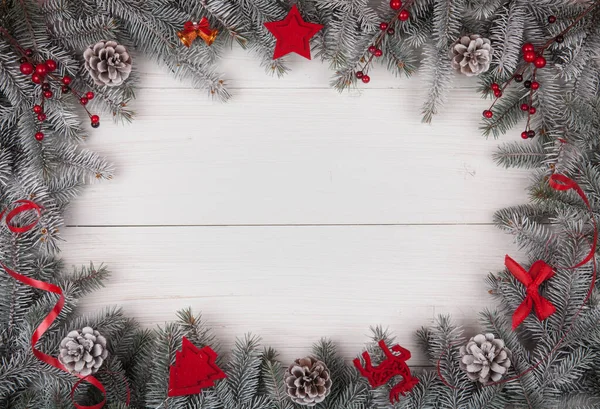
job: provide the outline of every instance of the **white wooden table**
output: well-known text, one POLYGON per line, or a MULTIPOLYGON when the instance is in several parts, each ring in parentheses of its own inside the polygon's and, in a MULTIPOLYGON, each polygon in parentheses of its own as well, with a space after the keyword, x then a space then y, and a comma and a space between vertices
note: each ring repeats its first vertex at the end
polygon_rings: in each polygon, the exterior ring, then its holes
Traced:
POLYGON ((324 335, 333 338, 347 357, 360 353, 371 325, 382 324, 394 331, 403 345, 414 351, 412 366, 427 364, 415 341, 414 330, 432 323, 437 314, 449 314, 473 331, 479 309, 492 303, 483 280, 488 272, 502 270, 504 254, 519 254, 511 238, 491 225, 494 210, 526 202, 527 171, 501 170, 490 157, 499 142, 520 139, 518 129, 498 141, 481 137, 477 126, 486 104, 475 91, 476 80, 457 79, 446 106, 430 126, 420 122, 420 108, 428 86, 421 78, 396 79, 381 68, 371 75, 372 81, 359 92, 340 94, 328 87, 331 71, 318 60, 293 59, 293 72, 282 79, 267 77, 255 58, 240 50, 233 50, 221 67, 234 98, 227 105, 210 101, 204 93, 174 80, 162 69, 137 58, 143 80, 133 107, 138 112, 133 125, 114 125, 106 118, 99 129, 90 131, 87 147, 108 157, 117 166, 116 179, 90 186, 68 211, 63 254, 66 264, 106 263, 113 274, 107 288, 88 298, 84 304, 86 312, 116 303, 148 327, 175 319, 175 310, 189 306, 202 313, 226 346, 248 331, 262 336, 264 343, 279 349, 283 362, 307 354, 312 343, 324 335))

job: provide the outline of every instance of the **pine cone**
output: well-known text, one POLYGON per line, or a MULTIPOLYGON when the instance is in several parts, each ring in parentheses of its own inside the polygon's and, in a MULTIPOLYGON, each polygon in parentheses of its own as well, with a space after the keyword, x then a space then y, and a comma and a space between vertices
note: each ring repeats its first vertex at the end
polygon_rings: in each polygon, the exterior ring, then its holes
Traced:
POLYGON ((484 385, 490 381, 495 382, 500 380, 507 372, 511 365, 512 352, 506 348, 503 340, 495 338, 493 334, 480 334, 471 338, 467 345, 460 348, 460 368, 465 371, 469 379, 474 382, 478 381, 484 385))
POLYGON ((75 330, 68 333, 67 337, 62 340, 60 346, 60 353, 58 358, 68 371, 76 375, 87 376, 96 373, 108 355, 107 344, 106 340, 98 331, 94 330, 90 327, 84 327, 81 331, 75 330))
POLYGON ((85 62, 85 66, 97 85, 117 86, 122 84, 130 75, 132 67, 132 59, 123 45, 119 45, 116 41, 101 41, 89 47, 85 50, 83 55, 85 62))
POLYGON ((285 374, 285 382, 287 389, 287 393, 294 402, 301 405, 313 406, 321 402, 327 397, 331 390, 332 383, 329 370, 324 363, 311 357, 296 359, 292 365, 288 368, 285 374))
POLYGON ((489 39, 474 34, 469 36, 463 36, 453 44, 449 53, 452 67, 457 71, 467 76, 476 76, 489 70, 493 51, 491 47, 491 43, 489 39))

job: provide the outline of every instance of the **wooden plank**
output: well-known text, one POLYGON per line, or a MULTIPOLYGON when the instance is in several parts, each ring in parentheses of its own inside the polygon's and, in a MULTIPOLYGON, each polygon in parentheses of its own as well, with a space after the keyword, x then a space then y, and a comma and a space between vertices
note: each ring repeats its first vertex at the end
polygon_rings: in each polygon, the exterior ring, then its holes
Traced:
POLYGON ((102 227, 68 228, 64 231, 67 244, 63 247, 65 263, 79 265, 92 261, 106 263, 113 274, 106 288, 85 298, 83 311, 92 311, 108 305, 122 305, 127 313, 149 327, 175 318, 175 310, 189 306, 202 311, 220 339, 229 347, 237 336, 250 332, 261 335, 266 343, 280 349, 284 363, 307 352, 310 345, 322 336, 330 337, 339 343, 342 353, 349 357, 359 352, 372 325, 389 326, 397 335, 400 342, 415 352, 414 366, 427 364, 417 347, 414 332, 422 326, 431 324, 435 315, 451 313, 458 322, 474 325, 479 310, 492 303, 484 282, 487 272, 502 270, 504 254, 519 255, 509 236, 490 226, 330 226, 262 227, 102 227))
MULTIPOLYGON (((344 224, 489 223, 496 209, 525 202, 528 171, 502 170, 490 158, 499 142, 483 139, 477 128, 486 101, 479 100, 472 89, 455 89, 450 96, 446 110, 430 125, 420 123, 420 103, 424 98, 423 82, 413 81, 401 89, 365 89, 360 98, 339 95, 330 89, 245 89, 229 104, 214 103, 194 91, 178 89, 141 89, 133 106, 140 113, 132 126, 119 126, 104 120, 100 129, 90 131, 89 148, 102 154, 116 164, 117 172, 114 180, 88 188, 69 213, 66 221, 72 225, 214 225, 277 224, 344 224)), ((502 140, 521 138, 516 131, 502 140)))

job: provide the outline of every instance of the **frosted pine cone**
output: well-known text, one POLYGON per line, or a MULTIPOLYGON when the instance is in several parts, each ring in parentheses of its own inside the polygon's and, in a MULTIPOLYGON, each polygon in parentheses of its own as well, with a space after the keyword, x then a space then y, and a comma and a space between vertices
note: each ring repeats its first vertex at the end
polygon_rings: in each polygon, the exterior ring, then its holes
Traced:
POLYGON ((453 44, 449 53, 452 67, 457 71, 467 76, 476 76, 489 70, 493 51, 491 47, 490 40, 474 34, 469 36, 463 36, 453 44))
POLYGON ((89 47, 85 50, 83 55, 85 62, 85 66, 97 85, 117 86, 122 84, 130 75, 132 67, 132 59, 124 46, 114 41, 100 41, 94 45, 89 47))
POLYGON ((313 406, 321 402, 327 397, 331 390, 332 383, 329 370, 324 363, 311 357, 296 359, 292 365, 288 368, 285 374, 285 382, 288 394, 295 403, 308 406, 313 406))
POLYGON ((507 372, 511 365, 512 352, 506 348, 503 340, 495 338, 493 334, 480 334, 471 338, 467 345, 460 348, 460 368, 465 371, 469 379, 474 382, 478 381, 483 384, 499 381, 507 372))
POLYGON ((60 346, 60 353, 58 358, 68 371, 76 375, 87 376, 97 372, 107 357, 108 353, 106 340, 98 331, 94 330, 90 327, 84 327, 81 331, 75 330, 68 333, 67 337, 62 340, 60 346))

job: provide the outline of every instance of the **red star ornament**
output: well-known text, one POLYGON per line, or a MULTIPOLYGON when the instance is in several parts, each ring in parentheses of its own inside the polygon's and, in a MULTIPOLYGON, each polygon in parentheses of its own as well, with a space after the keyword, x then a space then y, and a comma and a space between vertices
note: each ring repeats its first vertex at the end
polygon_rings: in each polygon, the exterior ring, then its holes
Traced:
POLYGON ((274 52, 273 59, 277 59, 289 53, 294 52, 310 60, 311 58, 309 40, 318 32, 323 28, 323 25, 313 23, 305 22, 300 14, 296 5, 293 5, 287 16, 282 21, 270 22, 264 23, 265 27, 270 31, 277 40, 274 52))
POLYGON ((216 364, 217 354, 208 346, 199 349, 194 345, 185 337, 183 337, 181 351, 176 351, 176 359, 174 364, 170 368, 168 397, 198 394, 205 388, 214 386, 216 380, 226 378, 225 374, 216 364))

